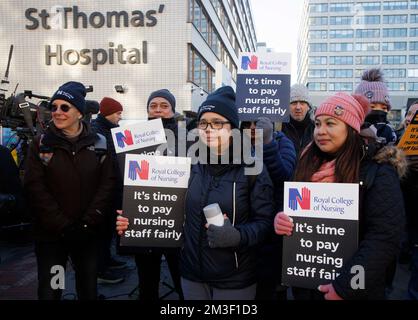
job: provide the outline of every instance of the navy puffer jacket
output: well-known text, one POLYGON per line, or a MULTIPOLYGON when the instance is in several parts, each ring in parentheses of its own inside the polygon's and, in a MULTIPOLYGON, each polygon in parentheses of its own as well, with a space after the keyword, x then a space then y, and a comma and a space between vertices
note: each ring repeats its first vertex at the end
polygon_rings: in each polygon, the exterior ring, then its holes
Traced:
POLYGON ((214 174, 210 170, 209 165, 204 165, 200 163, 192 166, 191 174, 188 191, 186 198, 186 216, 184 228, 184 245, 181 252, 181 269, 182 277, 195 282, 204 282, 216 288, 237 289, 249 286, 256 282, 256 245, 263 241, 271 227, 274 208, 272 200, 273 194, 273 185, 265 167, 254 183, 250 182, 249 176, 244 174, 244 166, 238 165, 225 165, 222 171, 214 174), (241 232, 241 242, 237 248, 209 248, 205 227, 206 221, 203 211, 204 206, 213 203, 218 203, 233 225, 241 232))
POLYGON ((276 208, 276 212, 283 210, 283 203, 284 181, 290 181, 294 172, 296 164, 296 152, 292 141, 281 132, 275 132, 273 140, 270 143, 263 146, 263 161, 267 169, 274 186, 274 196, 276 208))

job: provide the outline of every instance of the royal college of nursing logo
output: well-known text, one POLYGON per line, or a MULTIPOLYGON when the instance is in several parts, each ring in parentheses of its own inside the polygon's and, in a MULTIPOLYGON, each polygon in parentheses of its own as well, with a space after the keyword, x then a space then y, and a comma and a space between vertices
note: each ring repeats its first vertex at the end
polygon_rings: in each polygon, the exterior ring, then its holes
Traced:
POLYGON ((242 56, 241 64, 241 68, 244 70, 249 70, 249 69, 253 70, 257 70, 258 68, 258 57, 254 55, 250 56, 242 56))
POLYGON ((303 188, 302 189, 302 195, 300 195, 299 190, 295 188, 290 188, 289 191, 289 202, 288 204, 290 209, 294 211, 298 210, 298 206, 299 204, 301 210, 310 210, 311 206, 311 190, 305 187, 303 188))
POLYGON ((117 143, 120 148, 124 148, 126 144, 127 145, 133 145, 133 139, 132 134, 130 130, 125 130, 124 133, 120 132, 116 133, 116 137, 117 143))
POLYGON ((139 165, 138 161, 129 161, 129 169, 128 176, 130 180, 135 181, 136 181, 138 177, 140 180, 148 180, 149 178, 149 162, 145 160, 141 160, 141 165, 139 165))

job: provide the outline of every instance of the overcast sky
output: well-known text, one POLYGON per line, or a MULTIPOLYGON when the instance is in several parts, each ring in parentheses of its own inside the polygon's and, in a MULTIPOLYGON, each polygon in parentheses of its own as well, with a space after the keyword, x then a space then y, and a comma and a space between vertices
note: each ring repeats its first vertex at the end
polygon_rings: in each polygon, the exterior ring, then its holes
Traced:
POLYGON ((297 65, 297 43, 298 33, 302 10, 304 0, 252 0, 251 3, 253 10, 254 20, 258 42, 266 42, 268 47, 273 49, 277 52, 292 52, 292 83, 296 83, 297 65))

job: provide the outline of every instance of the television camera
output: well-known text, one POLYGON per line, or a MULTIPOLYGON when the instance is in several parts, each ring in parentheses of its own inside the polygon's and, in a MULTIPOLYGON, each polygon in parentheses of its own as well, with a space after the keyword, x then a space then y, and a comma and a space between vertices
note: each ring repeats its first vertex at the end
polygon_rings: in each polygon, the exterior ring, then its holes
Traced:
MULTIPOLYGON (((8 97, 6 97, 6 89, 0 87, 0 126, 11 129, 18 138, 18 142, 12 145, 11 150, 23 140, 26 144, 30 142, 34 136, 44 132, 48 126, 51 120, 51 114, 49 108, 49 103, 50 97, 33 93, 30 89, 16 94, 17 89, 19 84, 17 84, 13 93, 8 97), (34 103, 32 99, 37 99, 37 103, 34 103)), ((83 119, 90 122, 92 114, 97 114, 99 111, 99 102, 92 100, 86 100, 86 111, 83 119)), ((8 79, 10 64, 13 52, 13 44, 10 48, 7 66, 4 78, 1 82, 2 86, 9 83, 8 79)), ((93 92, 93 85, 86 87, 86 92, 93 92)))

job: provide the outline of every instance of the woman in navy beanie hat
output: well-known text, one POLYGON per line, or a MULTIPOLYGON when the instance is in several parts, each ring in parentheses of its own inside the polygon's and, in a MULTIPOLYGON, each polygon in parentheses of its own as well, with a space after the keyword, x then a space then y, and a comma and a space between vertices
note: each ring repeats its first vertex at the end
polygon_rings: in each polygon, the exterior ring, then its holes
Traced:
POLYGON ((230 121, 233 128, 239 128, 239 120, 237 110, 235 103, 236 96, 234 90, 229 86, 225 86, 218 89, 212 93, 208 95, 206 100, 202 104, 199 109, 198 116, 199 120, 205 112, 213 112, 223 116, 230 121))
POLYGON ((53 102, 58 99, 64 100, 70 103, 83 115, 85 111, 85 104, 86 90, 83 84, 79 82, 71 81, 60 86, 58 90, 55 92, 50 101, 50 106, 52 106, 53 102))
MULTIPOLYGON (((254 299, 256 286, 256 265, 257 261, 256 246, 262 242, 271 227, 274 208, 271 200, 273 195, 273 185, 266 170, 263 166, 258 176, 247 177, 244 162, 236 164, 206 163, 201 160, 192 169, 186 201, 186 216, 184 228, 184 245, 181 254, 181 271, 183 292, 186 300, 249 300, 254 299), (208 225, 203 212, 204 206, 218 203, 225 220, 222 226, 208 225)), ((209 95, 199 109, 197 126, 201 142, 206 145, 210 153, 219 159, 226 153, 230 153, 229 160, 234 159, 232 144, 232 130, 239 130, 239 122, 235 99, 235 92, 230 86, 220 88, 209 95)))
POLYGON ((35 137, 30 145, 26 165, 24 184, 34 216, 35 251, 38 265, 38 297, 42 300, 61 300, 62 289, 54 290, 51 286, 52 277, 51 268, 58 265, 65 268, 69 257, 75 267, 77 295, 80 300, 97 300, 97 256, 99 235, 102 229, 105 216, 111 200, 116 178, 112 161, 107 150, 106 139, 91 130, 90 125, 82 120, 85 107, 86 88, 79 82, 68 82, 59 87, 52 97, 50 103, 52 121, 43 135, 35 137))
MULTIPOLYGON (((256 287, 257 245, 261 243, 271 228, 274 209, 272 201, 273 193, 273 185, 265 168, 261 167, 261 173, 251 178, 246 176, 245 163, 207 163, 203 157, 192 166, 185 206, 184 242, 181 252, 181 282, 185 300, 251 300, 255 298, 256 287), (223 215, 223 226, 207 225, 203 208, 214 203, 218 204, 223 215)), ((210 94, 199 108, 197 128, 200 140, 214 157, 218 159, 231 152, 231 142, 232 130, 240 128, 235 101, 235 93, 231 87, 223 87, 210 94)), ((127 219, 119 217, 117 228, 120 235, 127 229, 127 219)))

